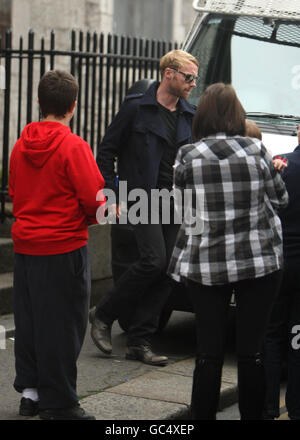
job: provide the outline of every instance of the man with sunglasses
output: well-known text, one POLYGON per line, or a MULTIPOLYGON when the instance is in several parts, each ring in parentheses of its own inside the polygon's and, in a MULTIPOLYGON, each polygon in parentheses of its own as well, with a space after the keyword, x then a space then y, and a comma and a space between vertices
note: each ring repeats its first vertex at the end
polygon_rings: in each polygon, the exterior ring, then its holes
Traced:
MULTIPOLYGON (((196 82, 198 71, 198 62, 192 55, 180 50, 172 50, 160 59, 161 83, 154 82, 144 94, 132 94, 127 96, 120 110, 109 127, 98 149, 97 162, 108 188, 115 192, 117 203, 109 208, 118 216, 121 201, 119 189, 122 182, 126 182, 128 192, 134 189, 143 189, 150 198, 151 190, 155 189, 172 191, 173 182, 173 167, 179 146, 192 142, 192 119, 196 109, 186 101, 196 82), (117 171, 114 163, 117 157, 117 171)), ((168 357, 154 354, 151 348, 151 338, 157 329, 160 314, 171 291, 171 280, 166 276, 166 271, 176 238, 178 226, 172 217, 173 207, 170 206, 171 221, 166 225, 162 220, 162 208, 160 205, 158 225, 151 220, 151 208, 147 224, 141 222, 132 226, 135 239, 139 250, 140 258, 125 271, 112 290, 105 295, 89 316, 92 324, 91 336, 96 346, 107 355, 112 353, 111 332, 112 325, 133 298, 137 307, 131 311, 131 321, 128 333, 126 358, 139 360, 147 364, 164 366, 168 363, 168 357)))

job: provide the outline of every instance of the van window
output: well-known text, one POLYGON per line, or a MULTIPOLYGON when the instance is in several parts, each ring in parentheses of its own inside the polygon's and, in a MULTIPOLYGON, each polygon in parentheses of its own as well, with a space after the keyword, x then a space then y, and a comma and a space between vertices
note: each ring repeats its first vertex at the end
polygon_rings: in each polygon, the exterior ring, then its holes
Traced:
POLYGON ((190 95, 190 102, 197 105, 200 95, 209 84, 220 81, 232 84, 247 112, 257 112, 300 116, 300 23, 250 17, 237 17, 209 14, 206 18, 191 46, 185 49, 190 52, 199 60, 199 82, 190 95))

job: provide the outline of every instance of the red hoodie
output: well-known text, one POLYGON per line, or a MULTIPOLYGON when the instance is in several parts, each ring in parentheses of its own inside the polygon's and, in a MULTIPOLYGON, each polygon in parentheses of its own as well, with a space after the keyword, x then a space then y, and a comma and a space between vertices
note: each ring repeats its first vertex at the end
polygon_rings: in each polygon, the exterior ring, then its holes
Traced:
POLYGON ((96 197, 99 190, 97 200, 104 200, 102 192, 104 181, 100 173, 89 145, 79 137, 71 133, 70 128, 58 122, 43 122, 29 123, 24 129, 20 138, 15 145, 10 158, 9 193, 13 201, 13 213, 16 220, 12 228, 12 234, 15 252, 32 255, 44 255, 59 254, 69 252, 87 244, 88 234, 88 223, 96 223, 96 211, 102 205, 104 209, 104 201, 97 201, 96 197))

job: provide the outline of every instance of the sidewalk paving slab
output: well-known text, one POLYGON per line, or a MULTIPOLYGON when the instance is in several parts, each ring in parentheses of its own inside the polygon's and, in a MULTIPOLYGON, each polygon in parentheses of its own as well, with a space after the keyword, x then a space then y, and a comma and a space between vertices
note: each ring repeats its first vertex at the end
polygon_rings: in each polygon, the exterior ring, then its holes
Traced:
MULTIPOLYGON (((93 395, 85 398, 81 400, 81 405, 85 410, 94 414, 97 420, 109 420, 113 419, 126 420, 152 420, 185 419, 189 419, 189 409, 192 386, 192 374, 194 366, 194 358, 190 358, 186 360, 177 362, 158 371, 154 371, 144 374, 129 381, 105 390, 105 392, 93 395)), ((225 364, 223 371, 220 402, 220 410, 236 402, 237 393, 236 376, 236 369, 225 364)))
POLYGON ((182 416, 188 409, 185 405, 140 397, 136 397, 132 395, 123 395, 114 393, 110 391, 98 394, 82 399, 80 403, 83 408, 95 416, 97 420, 155 420, 176 419, 180 419, 182 416))
MULTIPOLYGON (((104 388, 101 392, 97 392, 81 398, 80 403, 83 408, 94 415, 97 420, 188 420, 190 416, 189 408, 191 395, 193 374, 195 358, 189 358, 171 363, 164 367, 159 367, 154 371, 149 371, 115 386, 104 388)), ((236 365, 225 359, 223 370, 219 410, 231 405, 237 401, 237 378, 236 365)), ((0 316, 0 323, 5 329, 7 338, 14 336, 14 326, 13 315, 0 316)))

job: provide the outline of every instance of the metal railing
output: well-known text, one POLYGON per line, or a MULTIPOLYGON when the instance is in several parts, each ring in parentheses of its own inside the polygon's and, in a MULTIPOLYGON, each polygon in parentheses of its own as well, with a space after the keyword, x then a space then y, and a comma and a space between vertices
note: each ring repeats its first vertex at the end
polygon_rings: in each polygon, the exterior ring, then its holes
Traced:
POLYGON ((72 31, 70 37, 70 50, 60 50, 56 48, 55 31, 51 32, 47 50, 44 38, 40 38, 37 45, 35 32, 30 30, 28 34, 28 44, 25 49, 24 38, 20 37, 17 49, 12 46, 12 31, 6 31, 5 41, 0 41, 0 65, 2 76, 2 90, 0 90, 0 117, 3 121, 3 129, 0 124, 0 150, 2 142, 2 159, 0 155, 1 184, 0 189, 0 218, 2 223, 7 215, 5 207, 8 197, 8 177, 9 155, 14 144, 26 124, 34 120, 39 120, 39 110, 36 102, 38 81, 45 71, 57 68, 67 70, 77 78, 79 83, 79 92, 76 111, 71 123, 72 131, 85 139, 91 147, 94 153, 107 127, 118 110, 129 87, 138 79, 147 78, 159 79, 159 60, 164 53, 178 47, 176 43, 107 34, 87 33, 72 31))

